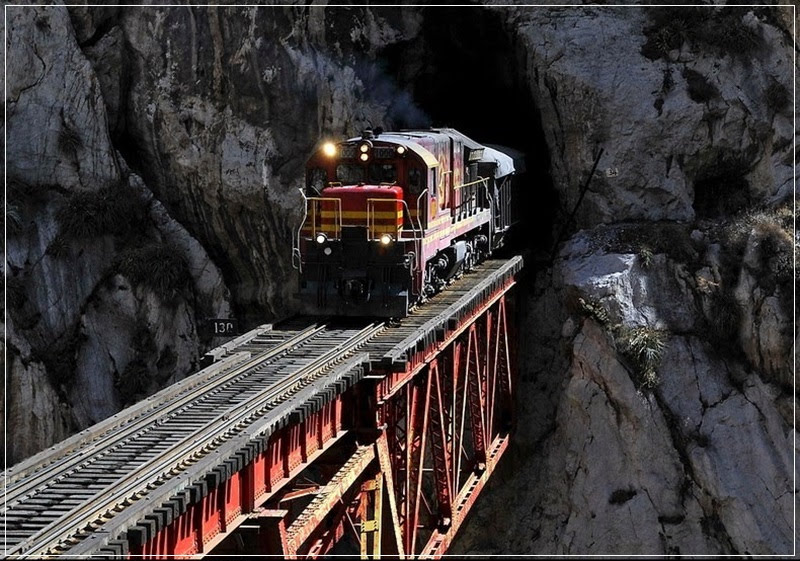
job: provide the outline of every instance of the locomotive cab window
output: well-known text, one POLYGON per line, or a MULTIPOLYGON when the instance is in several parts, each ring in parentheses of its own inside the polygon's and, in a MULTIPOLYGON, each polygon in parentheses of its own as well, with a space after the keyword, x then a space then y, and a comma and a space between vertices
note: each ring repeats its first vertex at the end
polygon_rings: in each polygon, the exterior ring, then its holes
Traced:
POLYGON ((369 165, 369 182, 376 184, 385 183, 394 184, 397 179, 397 172, 395 164, 386 164, 374 163, 369 165))
POLYGON ((320 168, 313 168, 308 175, 307 186, 308 192, 310 196, 319 196, 324 188, 327 180, 327 175, 324 169, 320 168))
POLYGON ((423 175, 420 169, 412 167, 408 169, 408 186, 410 193, 415 194, 420 194, 424 189, 424 183, 423 175))
POLYGON ((337 180, 344 185, 362 183, 365 181, 365 169, 361 165, 353 164, 341 164, 336 167, 336 172, 337 180))

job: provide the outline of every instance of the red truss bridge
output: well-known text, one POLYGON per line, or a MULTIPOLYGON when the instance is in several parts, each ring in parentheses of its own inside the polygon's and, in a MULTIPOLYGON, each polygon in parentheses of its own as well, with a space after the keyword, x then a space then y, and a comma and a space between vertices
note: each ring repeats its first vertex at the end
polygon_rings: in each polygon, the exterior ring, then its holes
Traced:
POLYGON ((363 557, 435 558, 444 554, 507 447, 514 419, 513 288, 523 260, 519 256, 508 260, 487 260, 396 326, 297 317, 279 324, 262 326, 210 352, 203 370, 4 472, 3 555, 14 558, 97 556, 112 558, 195 558, 210 554, 245 552, 313 559, 331 553, 347 553, 363 557))

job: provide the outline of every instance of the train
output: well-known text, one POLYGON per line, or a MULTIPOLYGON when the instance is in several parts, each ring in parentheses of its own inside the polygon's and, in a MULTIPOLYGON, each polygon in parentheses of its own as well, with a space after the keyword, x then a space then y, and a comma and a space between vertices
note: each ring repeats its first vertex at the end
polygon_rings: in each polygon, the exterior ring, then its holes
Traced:
POLYGON ((520 216, 519 191, 525 156, 508 148, 481 144, 450 127, 393 131, 365 129, 360 136, 339 142, 321 141, 306 164, 302 219, 292 241, 292 265, 300 271, 298 300, 303 314, 402 318, 502 246, 520 216))

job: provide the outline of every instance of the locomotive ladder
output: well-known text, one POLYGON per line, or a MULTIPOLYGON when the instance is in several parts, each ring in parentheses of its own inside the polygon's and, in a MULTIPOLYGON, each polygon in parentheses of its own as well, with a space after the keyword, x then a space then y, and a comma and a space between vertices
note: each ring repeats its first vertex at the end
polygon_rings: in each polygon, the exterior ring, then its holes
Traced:
POLYGON ((2 527, 3 555, 10 558, 97 556, 117 558, 201 557, 207 554, 262 553, 302 559, 337 553, 374 557, 437 557, 445 552, 508 445, 513 419, 514 384, 512 290, 523 259, 488 260, 394 327, 351 320, 324 320, 300 317, 256 329, 208 353, 205 369, 6 471, 2 527))

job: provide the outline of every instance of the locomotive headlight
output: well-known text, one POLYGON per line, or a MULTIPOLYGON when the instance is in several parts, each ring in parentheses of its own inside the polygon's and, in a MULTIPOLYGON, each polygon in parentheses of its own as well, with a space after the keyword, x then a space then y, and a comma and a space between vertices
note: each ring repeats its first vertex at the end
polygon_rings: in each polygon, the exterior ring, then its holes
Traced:
POLYGON ((328 239, 326 234, 321 232, 316 235, 315 239, 318 244, 324 244, 327 240, 328 239))
POLYGON ((369 145, 365 143, 364 143, 359 146, 360 153, 367 153, 369 150, 369 145))
POLYGON ((368 161, 369 157, 370 156, 366 153, 362 153, 361 155, 360 153, 360 160, 364 162, 368 161))
POLYGON ((406 148, 403 146, 399 146, 396 151, 398 155, 402 155, 406 152, 406 148))
POLYGON ((393 240, 391 234, 385 233, 380 236, 380 243, 383 245, 389 245, 393 240))
POLYGON ((328 157, 332 157, 336 155, 337 151, 336 145, 331 142, 327 142, 323 145, 322 149, 323 153, 328 157))

